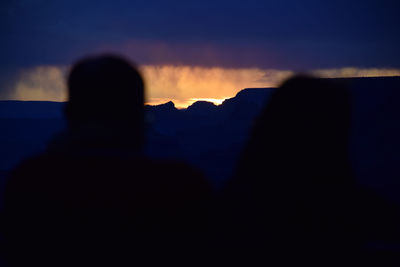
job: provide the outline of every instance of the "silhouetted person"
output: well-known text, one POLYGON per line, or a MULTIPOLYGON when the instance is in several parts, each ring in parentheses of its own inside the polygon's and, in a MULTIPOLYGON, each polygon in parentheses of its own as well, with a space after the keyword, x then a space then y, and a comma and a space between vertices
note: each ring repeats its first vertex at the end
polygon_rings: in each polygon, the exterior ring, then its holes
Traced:
POLYGON ((210 199, 209 187, 200 174, 182 163, 151 160, 142 156, 143 132, 144 84, 139 72, 124 59, 113 56, 102 56, 83 59, 73 67, 68 78, 69 98, 65 111, 68 124, 67 130, 52 141, 46 153, 24 161, 12 174, 6 190, 5 202, 8 250, 11 265, 66 266, 107 264, 111 266, 122 264, 148 264, 160 262, 176 262, 188 255, 196 254, 200 248, 208 227, 208 207, 210 199))
POLYGON ((298 76, 287 80, 272 95, 265 109, 256 121, 249 141, 241 157, 235 176, 226 189, 224 203, 231 230, 237 232, 240 242, 247 244, 243 251, 267 261, 281 257, 282 263, 295 263, 303 259, 310 264, 314 261, 322 266, 329 264, 330 256, 348 251, 354 253, 357 246, 358 238, 354 199, 355 184, 350 167, 348 147, 350 119, 349 93, 343 88, 325 80, 298 76), (321 263, 316 259, 325 259, 321 263))

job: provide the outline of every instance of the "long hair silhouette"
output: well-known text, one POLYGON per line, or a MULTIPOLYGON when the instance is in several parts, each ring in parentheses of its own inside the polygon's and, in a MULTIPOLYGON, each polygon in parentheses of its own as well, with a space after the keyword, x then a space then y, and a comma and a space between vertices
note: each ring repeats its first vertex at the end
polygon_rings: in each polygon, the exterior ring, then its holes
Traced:
POLYGON ((326 255, 335 250, 343 251, 355 249, 357 243, 357 232, 355 219, 353 219, 355 181, 352 174, 348 151, 350 119, 350 101, 347 89, 330 81, 303 76, 296 76, 283 83, 272 95, 264 110, 256 121, 248 143, 243 152, 232 181, 227 185, 223 201, 227 214, 228 225, 242 236, 242 243, 253 244, 253 251, 259 248, 270 249, 277 255, 297 253, 296 256, 315 258, 315 254, 326 255))

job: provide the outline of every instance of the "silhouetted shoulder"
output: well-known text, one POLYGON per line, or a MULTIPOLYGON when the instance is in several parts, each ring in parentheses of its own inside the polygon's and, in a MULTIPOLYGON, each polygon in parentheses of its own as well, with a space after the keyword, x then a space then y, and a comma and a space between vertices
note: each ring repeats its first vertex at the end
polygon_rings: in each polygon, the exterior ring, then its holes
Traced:
POLYGON ((67 155, 45 154, 26 160, 12 172, 7 188, 6 199, 15 199, 18 195, 25 196, 31 192, 37 196, 41 195, 56 199, 85 197, 84 194, 90 195, 96 193, 97 198, 105 198, 110 195, 107 191, 118 193, 114 190, 132 192, 132 195, 139 194, 143 196, 150 193, 159 199, 162 194, 170 194, 164 197, 194 197, 198 191, 200 197, 206 192, 212 192, 202 173, 183 163, 176 161, 167 161, 155 160, 139 157, 125 158, 67 155), (82 195, 76 194, 81 191, 82 195))
MULTIPOLYGON (((137 261, 152 253, 169 256, 175 259, 182 257, 175 253, 186 249, 190 252, 199 251, 192 246, 199 246, 202 233, 207 233, 210 225, 209 209, 212 199, 211 190, 201 173, 183 163, 171 161, 166 162, 141 158, 114 158, 56 155, 52 154, 35 157, 25 161, 12 173, 6 191, 6 205, 7 219, 6 226, 8 245, 15 262, 22 261, 17 257, 21 252, 38 260, 48 259, 48 255, 43 255, 43 251, 53 250, 47 244, 54 244, 54 248, 66 248, 70 246, 95 253, 99 250, 108 253, 132 250, 137 252, 124 253, 124 257, 137 257, 132 260, 137 261), (186 243, 186 248, 181 246, 186 243)), ((57 257, 64 257, 63 251, 53 251, 57 257)), ((75 249, 69 259, 76 259, 75 249)), ((101 262, 102 257, 96 255, 96 261, 101 262)))

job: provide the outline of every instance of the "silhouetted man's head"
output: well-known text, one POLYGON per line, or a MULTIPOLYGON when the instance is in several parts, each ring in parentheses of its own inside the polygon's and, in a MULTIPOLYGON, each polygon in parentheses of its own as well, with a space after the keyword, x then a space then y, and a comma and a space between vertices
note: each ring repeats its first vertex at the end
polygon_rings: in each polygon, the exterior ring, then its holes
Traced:
POLYGON ((297 170, 288 176, 298 177, 301 171, 311 177, 311 172, 316 173, 330 172, 338 182, 338 177, 348 178, 345 174, 349 166, 348 156, 351 112, 350 97, 348 90, 335 80, 321 79, 302 76, 295 76, 285 82, 275 91, 254 127, 252 137, 248 146, 246 164, 258 164, 264 168, 265 162, 275 162, 271 164, 280 172, 287 166, 291 167, 287 171, 297 170))
POLYGON ((308 146, 312 145, 317 147, 321 147, 330 144, 336 147, 340 144, 346 144, 348 139, 350 122, 350 102, 348 90, 336 82, 325 79, 321 79, 304 76, 295 76, 284 82, 271 98, 270 102, 265 111, 269 117, 269 122, 275 120, 274 128, 280 131, 279 136, 286 135, 288 139, 298 138, 297 142, 305 142, 308 146))
POLYGON ((130 64, 127 60, 113 55, 103 55, 105 56, 89 57, 81 60, 74 65, 69 75, 68 80, 69 99, 66 108, 66 115, 70 128, 78 128, 84 125, 91 124, 123 125, 141 130, 141 126, 143 122, 144 98, 144 83, 142 77, 135 67, 130 64))

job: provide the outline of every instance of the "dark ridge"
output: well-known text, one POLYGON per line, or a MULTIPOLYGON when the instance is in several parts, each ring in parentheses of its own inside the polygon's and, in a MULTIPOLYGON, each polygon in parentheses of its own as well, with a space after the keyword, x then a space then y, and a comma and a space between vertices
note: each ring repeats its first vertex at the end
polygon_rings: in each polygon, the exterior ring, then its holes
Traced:
POLYGON ((186 112, 188 112, 194 115, 202 115, 206 113, 212 112, 219 107, 214 104, 214 103, 206 101, 198 101, 196 102, 195 102, 186 109, 186 112))
MULTIPOLYGON (((204 170, 214 180, 227 178, 235 160, 252 126, 254 119, 266 104, 274 88, 245 88, 234 97, 227 99, 219 106, 204 101, 194 103, 186 110, 177 109, 172 101, 160 105, 146 106, 146 120, 149 130, 148 139, 150 155, 175 156, 183 158, 204 170), (218 153, 219 161, 217 165, 210 159, 218 153), (198 113, 191 111, 202 110, 198 113)), ((350 89, 353 119, 352 123, 351 150, 355 174, 360 183, 379 190, 386 196, 400 201, 397 191, 400 187, 399 174, 400 128, 398 120, 400 112, 398 103, 400 98, 400 77, 336 78, 330 80, 342 83, 350 89)), ((8 170, 27 155, 44 148, 51 135, 63 128, 63 103, 40 101, 0 101, 0 113, 1 123, 0 140, 1 154, 0 169, 8 170), (52 119, 47 121, 37 119, 52 119)))
POLYGON ((245 95, 248 96, 253 96, 253 97, 262 95, 266 93, 267 92, 272 90, 272 91, 276 89, 276 88, 269 87, 267 88, 245 88, 239 91, 235 96, 236 97, 241 97, 245 95))
POLYGON ((275 89, 276 88, 245 88, 237 93, 234 98, 229 98, 223 101, 222 106, 232 105, 231 104, 232 102, 245 103, 254 103, 258 105, 259 104, 263 105, 266 97, 270 95, 275 89))
POLYGON ((208 108, 210 107, 213 108, 217 106, 213 103, 208 101, 197 101, 195 102, 186 109, 190 109, 205 108, 208 108))
POLYGON ((64 114, 63 113, 64 102, 40 101, 28 101, 6 100, 0 100, 0 118, 63 118, 64 114))
POLYGON ((147 105, 146 104, 145 109, 149 110, 153 110, 156 109, 160 111, 168 111, 177 110, 174 103, 171 101, 170 101, 163 104, 155 105, 147 105))

